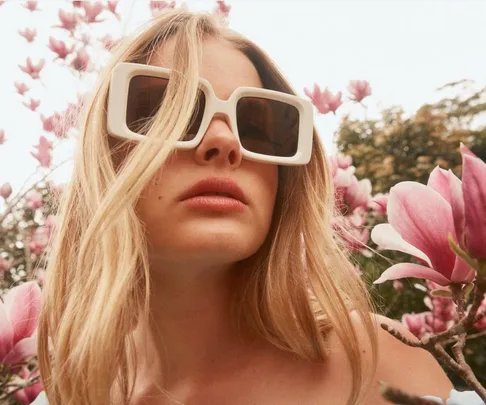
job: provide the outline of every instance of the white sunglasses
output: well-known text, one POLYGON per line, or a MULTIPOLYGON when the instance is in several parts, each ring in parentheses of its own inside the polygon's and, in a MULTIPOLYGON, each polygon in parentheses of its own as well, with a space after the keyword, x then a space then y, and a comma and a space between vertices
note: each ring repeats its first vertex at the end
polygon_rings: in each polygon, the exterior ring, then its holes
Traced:
MULTIPOLYGON (((281 165, 303 165, 308 163, 311 157, 313 133, 313 107, 310 101, 294 95, 272 90, 250 87, 238 87, 227 100, 218 99, 211 85, 207 80, 200 78, 199 83, 200 90, 190 125, 182 140, 177 141, 175 148, 180 149, 189 149, 198 147, 215 113, 223 113, 228 117, 231 130, 238 139, 243 157, 250 160, 281 165)), ((118 63, 113 70, 110 84, 108 101, 107 128, 111 135, 124 139, 139 141, 144 139, 144 124, 154 116, 161 104, 172 70, 156 66, 134 63, 118 63)))

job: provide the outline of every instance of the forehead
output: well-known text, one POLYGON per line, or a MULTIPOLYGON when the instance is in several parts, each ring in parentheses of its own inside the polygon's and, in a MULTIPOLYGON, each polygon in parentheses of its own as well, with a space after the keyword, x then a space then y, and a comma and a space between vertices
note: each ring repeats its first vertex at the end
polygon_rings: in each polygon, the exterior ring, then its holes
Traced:
MULTIPOLYGON (((207 39, 202 44, 201 58, 199 67, 200 77, 209 81, 213 88, 217 97, 224 100, 229 98, 232 93, 236 88, 246 86, 263 88, 261 80, 255 67, 245 54, 235 48, 230 44, 224 41, 215 39, 207 39)), ((169 39, 155 51, 149 63, 152 65, 164 67, 169 69, 173 67, 175 40, 169 39)))

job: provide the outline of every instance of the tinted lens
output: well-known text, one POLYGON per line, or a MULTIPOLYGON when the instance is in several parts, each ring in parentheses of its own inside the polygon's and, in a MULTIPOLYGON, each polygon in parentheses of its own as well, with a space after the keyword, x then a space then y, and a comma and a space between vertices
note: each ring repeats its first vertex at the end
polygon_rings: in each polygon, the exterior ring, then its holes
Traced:
MULTIPOLYGON (((134 76, 131 80, 129 86, 127 106, 126 120, 128 128, 132 131, 139 134, 145 135, 149 128, 150 121, 157 112, 160 106, 163 101, 169 80, 165 78, 154 77, 150 76, 134 76)), ((192 140, 197 133, 201 123, 205 107, 205 96, 203 92, 199 91, 198 99, 186 133, 182 140, 192 140)))
POLYGON ((237 124, 239 137, 243 147, 248 150, 256 153, 274 156, 286 157, 290 157, 295 155, 297 151, 299 128, 299 113, 296 107, 287 103, 264 98, 252 97, 243 97, 237 101, 237 124))

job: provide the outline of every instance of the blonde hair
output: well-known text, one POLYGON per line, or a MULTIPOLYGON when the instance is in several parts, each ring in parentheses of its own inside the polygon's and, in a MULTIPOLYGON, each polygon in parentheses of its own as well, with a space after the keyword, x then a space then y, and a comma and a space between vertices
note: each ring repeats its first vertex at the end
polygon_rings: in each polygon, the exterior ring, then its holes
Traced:
MULTIPOLYGON (((143 226, 136 214, 135 205, 142 190, 164 163, 188 125, 196 99, 200 43, 207 37, 224 39, 245 54, 257 69, 264 87, 288 93, 296 94, 273 62, 259 47, 240 35, 218 25, 209 14, 172 10, 162 15, 116 48, 110 62, 102 72, 91 100, 84 107, 80 124, 81 132, 71 181, 64 193, 59 212, 59 223, 49 256, 38 331, 38 349, 40 373, 50 405, 88 405, 113 404, 113 388, 121 393, 123 404, 128 404, 133 394, 134 379, 129 381, 128 370, 137 368, 132 332, 141 315, 149 319, 150 274, 143 226), (163 104, 151 124, 145 140, 136 144, 124 160, 117 161, 118 152, 130 147, 128 142, 116 141, 106 133, 106 105, 111 71, 118 62, 147 63, 155 48, 169 38, 177 40, 174 69, 163 104)), ((353 265, 335 239, 331 224, 334 213, 333 186, 323 146, 314 130, 312 159, 308 165, 295 167, 279 167, 279 188, 271 226, 266 241, 256 254, 242 263, 248 274, 239 302, 241 319, 275 346, 313 362, 324 362, 329 352, 327 338, 332 328, 341 341, 352 368, 352 388, 347 404, 355 404, 364 385, 359 342, 362 338, 355 329, 350 311, 356 311, 372 344, 374 375, 377 355, 376 332, 371 314, 372 303, 362 282, 356 275, 353 265)))

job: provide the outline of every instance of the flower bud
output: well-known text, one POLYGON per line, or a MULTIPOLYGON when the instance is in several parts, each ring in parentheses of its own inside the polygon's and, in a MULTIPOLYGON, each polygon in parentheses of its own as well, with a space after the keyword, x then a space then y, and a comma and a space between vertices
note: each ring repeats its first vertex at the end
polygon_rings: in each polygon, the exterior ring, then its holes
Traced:
POLYGON ((6 199, 10 196, 12 192, 12 188, 10 184, 8 183, 4 183, 0 188, 0 196, 6 199))

